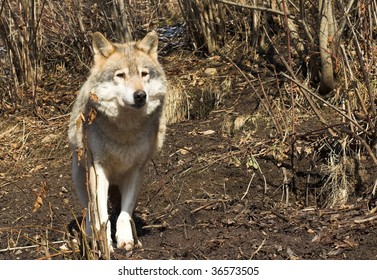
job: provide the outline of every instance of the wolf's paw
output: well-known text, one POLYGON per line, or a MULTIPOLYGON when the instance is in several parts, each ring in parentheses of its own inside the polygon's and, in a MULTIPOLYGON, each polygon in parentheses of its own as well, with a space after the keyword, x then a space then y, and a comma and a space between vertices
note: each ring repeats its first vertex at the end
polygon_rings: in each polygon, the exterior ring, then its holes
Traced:
POLYGON ((142 244, 138 239, 136 245, 134 240, 126 240, 124 241, 118 241, 117 244, 117 248, 120 249, 124 249, 128 251, 129 251, 135 248, 142 248, 142 244))
POLYGON ((135 246, 135 244, 131 226, 130 221, 131 220, 121 221, 118 220, 117 227, 116 237, 117 243, 117 248, 126 249, 127 251, 132 250, 135 246))
POLYGON ((137 237, 136 228, 134 223, 131 217, 128 213, 124 212, 119 215, 117 222, 117 230, 116 232, 117 248, 127 249, 125 250, 129 251, 135 248, 140 247, 141 243, 138 241, 137 237), (135 245, 135 240, 137 241, 136 243, 135 245))
POLYGON ((134 247, 135 243, 134 245, 134 240, 118 240, 117 243, 117 248, 122 249, 124 249, 128 251, 132 250, 135 246, 134 247))

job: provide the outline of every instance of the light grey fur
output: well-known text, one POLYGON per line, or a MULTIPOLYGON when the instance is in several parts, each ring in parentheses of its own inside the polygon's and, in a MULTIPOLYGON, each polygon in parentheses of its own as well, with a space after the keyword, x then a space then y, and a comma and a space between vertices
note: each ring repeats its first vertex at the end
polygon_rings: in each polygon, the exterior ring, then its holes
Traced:
MULTIPOLYGON (((69 126, 68 136, 73 154, 72 172, 73 182, 80 200, 84 207, 89 207, 89 202, 86 186, 88 184, 95 215, 94 222, 97 230, 102 223, 107 223, 107 236, 110 250, 112 250, 107 208, 108 189, 110 185, 118 186, 121 194, 121 212, 117 221, 117 228, 116 235, 118 247, 130 250, 135 246, 130 223, 132 212, 135 206, 141 179, 146 164, 150 159, 155 151, 162 147, 165 131, 165 125, 163 115, 164 100, 167 89, 167 83, 164 72, 157 60, 157 36, 156 32, 150 32, 140 43, 116 44, 111 43, 100 34, 95 34, 93 45, 95 56, 95 62, 89 77, 81 89, 73 106, 69 126), (140 108, 134 107, 132 95, 137 90, 144 90, 147 95, 146 104, 140 108), (86 182, 87 170, 89 174, 89 182, 86 182), (146 72, 151 74, 145 77, 141 75, 146 72), (93 119, 89 125, 89 118, 93 119)), ((91 217, 87 214, 87 234, 91 233, 90 229, 91 217)))

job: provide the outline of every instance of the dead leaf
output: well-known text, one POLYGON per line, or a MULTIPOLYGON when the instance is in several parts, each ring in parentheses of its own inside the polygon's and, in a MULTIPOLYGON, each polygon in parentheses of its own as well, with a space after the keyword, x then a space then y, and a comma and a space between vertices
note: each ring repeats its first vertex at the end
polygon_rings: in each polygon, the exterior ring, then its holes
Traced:
POLYGON ((232 225, 236 223, 237 222, 233 219, 229 218, 225 219, 225 218, 222 220, 223 224, 228 225, 232 225))
POLYGON ((346 244, 351 248, 354 249, 359 247, 359 243, 355 240, 349 237, 347 237, 342 241, 346 244))
POLYGON ((33 209, 32 211, 35 212, 43 205, 43 201, 42 197, 38 195, 34 204, 33 209))
POLYGON ((12 143, 11 146, 15 149, 19 149, 22 145, 22 143, 18 142, 16 143, 12 143))
POLYGON ((306 155, 311 155, 313 152, 313 148, 309 146, 305 146, 304 151, 306 155))
POLYGON ((209 68, 205 69, 204 73, 208 76, 213 76, 217 74, 217 69, 215 68, 209 68))
POLYGON ((91 92, 90 95, 90 100, 91 100, 96 103, 98 103, 99 99, 97 95, 95 94, 97 93, 91 92))
POLYGON ((35 212, 43 205, 43 198, 46 198, 46 189, 47 187, 45 182, 42 182, 40 191, 36 194, 36 201, 34 202, 33 209, 32 211, 35 212))
POLYGON ((77 159, 78 157, 78 162, 80 162, 82 158, 83 152, 83 148, 79 147, 76 149, 77 159))
POLYGON ((318 235, 316 235, 312 238, 311 242, 319 242, 320 240, 320 235, 316 234, 318 235))
POLYGON ((185 147, 180 149, 178 151, 176 151, 182 155, 185 155, 189 153, 192 148, 193 147, 185 147))
POLYGON ((335 249, 342 248, 348 248, 355 249, 359 247, 359 243, 353 239, 348 236, 343 240, 342 241, 338 240, 334 242, 335 248, 335 249))
POLYGON ((38 165, 31 169, 29 172, 31 174, 43 169, 45 166, 45 164, 42 164, 38 165))
POLYGON ((97 113, 97 111, 93 108, 91 107, 89 110, 87 117, 88 115, 88 123, 89 125, 93 123, 92 122, 95 120, 97 113))
POLYGON ((290 247, 287 247, 287 252, 290 260, 298 260, 300 259, 293 251, 290 247))
POLYGON ((50 134, 46 136, 40 141, 44 144, 51 142, 59 138, 59 135, 55 134, 50 134))
POLYGON ((343 248, 336 248, 338 249, 334 249, 327 253, 328 256, 336 256, 341 254, 345 251, 344 250, 343 248))

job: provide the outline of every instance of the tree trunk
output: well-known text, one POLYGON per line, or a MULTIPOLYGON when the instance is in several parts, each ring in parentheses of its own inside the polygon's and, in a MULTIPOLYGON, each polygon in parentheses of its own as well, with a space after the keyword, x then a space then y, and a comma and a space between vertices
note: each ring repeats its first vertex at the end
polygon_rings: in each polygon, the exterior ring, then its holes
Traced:
POLYGON ((133 34, 133 29, 128 19, 129 15, 128 11, 129 9, 130 4, 131 6, 130 0, 113 0, 113 2, 114 14, 115 18, 119 19, 119 23, 116 27, 115 31, 118 39, 119 38, 122 42, 127 42, 132 41, 133 37, 132 32, 133 34))
POLYGON ((334 76, 332 59, 332 55, 331 44, 333 40, 334 27, 333 22, 333 17, 331 1, 329 0, 319 0, 320 24, 319 40, 320 46, 321 75, 319 91, 321 95, 325 95, 331 92, 334 88, 334 76))
POLYGON ((209 54, 213 53, 223 45, 225 36, 225 27, 223 6, 214 0, 179 0, 180 7, 183 15, 188 25, 195 47, 200 48, 204 48, 209 54))

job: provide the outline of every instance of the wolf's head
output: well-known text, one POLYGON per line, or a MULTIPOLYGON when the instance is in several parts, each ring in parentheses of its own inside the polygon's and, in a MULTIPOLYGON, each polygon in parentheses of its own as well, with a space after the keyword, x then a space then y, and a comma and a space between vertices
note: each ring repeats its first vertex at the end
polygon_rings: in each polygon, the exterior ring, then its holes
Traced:
POLYGON ((113 43, 108 40, 100 33, 96 32, 93 37, 94 63, 89 80, 91 85, 90 91, 96 95, 95 101, 97 109, 110 116, 117 117, 121 112, 133 110, 150 114, 163 104, 164 98, 167 88, 167 82, 162 68, 157 59, 158 36, 156 32, 152 31, 145 36, 141 41, 121 44, 113 43))

